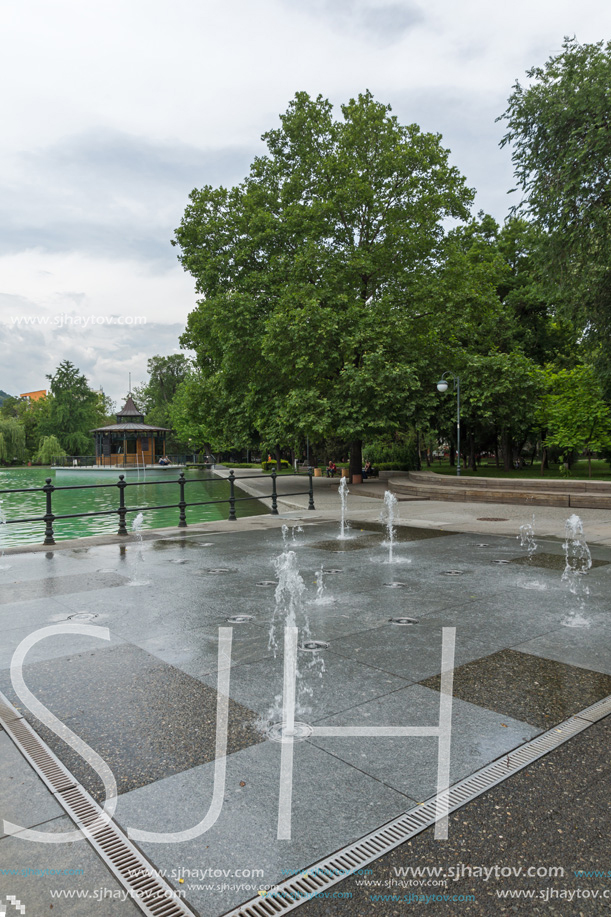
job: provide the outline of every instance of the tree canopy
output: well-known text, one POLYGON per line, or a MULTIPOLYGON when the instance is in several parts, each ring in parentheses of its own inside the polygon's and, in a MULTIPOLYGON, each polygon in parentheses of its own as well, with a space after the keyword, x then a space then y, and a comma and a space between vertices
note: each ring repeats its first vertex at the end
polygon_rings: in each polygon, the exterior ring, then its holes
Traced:
POLYGON ((341 107, 341 117, 335 119, 330 101, 298 93, 281 119, 281 126, 263 135, 269 152, 253 161, 248 178, 232 189, 206 187, 193 192, 175 240, 183 266, 194 275, 202 300, 190 317, 181 343, 197 352, 197 382, 213 439, 246 445, 257 435, 267 447, 304 435, 338 436, 352 443, 353 467, 361 466, 360 445, 363 438, 398 429, 412 419, 423 370, 430 377, 437 357, 433 314, 448 311, 444 220, 467 220, 472 196, 437 135, 422 132, 417 125, 401 125, 387 107, 367 93, 341 107))

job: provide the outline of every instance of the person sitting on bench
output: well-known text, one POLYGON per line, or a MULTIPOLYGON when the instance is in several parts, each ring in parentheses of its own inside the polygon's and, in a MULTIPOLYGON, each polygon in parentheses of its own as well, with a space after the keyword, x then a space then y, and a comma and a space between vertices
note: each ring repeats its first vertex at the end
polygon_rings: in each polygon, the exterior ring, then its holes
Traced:
POLYGON ((373 473, 373 470, 371 461, 367 460, 362 470, 362 477, 365 481, 369 475, 370 477, 373 473))
POLYGON ((327 477, 333 477, 337 472, 337 468, 335 464, 332 460, 329 460, 326 470, 327 477))

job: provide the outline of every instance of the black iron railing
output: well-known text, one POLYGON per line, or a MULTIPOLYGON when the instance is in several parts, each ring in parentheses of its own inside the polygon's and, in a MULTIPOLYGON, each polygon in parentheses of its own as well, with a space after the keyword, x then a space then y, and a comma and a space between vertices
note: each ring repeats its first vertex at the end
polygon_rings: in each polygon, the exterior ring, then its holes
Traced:
MULTIPOLYGON (((136 482, 127 482, 121 473, 117 482, 105 484, 98 484, 55 486, 48 477, 43 487, 0 490, 0 494, 43 493, 46 501, 44 515, 15 519, 7 519, 4 524, 45 523, 45 536, 43 544, 48 545, 55 544, 54 524, 56 520, 111 515, 118 515, 119 520, 118 535, 125 536, 129 534, 126 525, 126 514, 162 509, 179 509, 178 527, 187 527, 186 510, 190 507, 229 503, 228 521, 236 521, 236 503, 252 500, 271 499, 271 515, 278 515, 277 472, 271 471, 271 493, 254 496, 235 496, 235 482, 239 480, 253 480, 252 476, 237 477, 231 469, 227 479, 223 478, 186 478, 182 471, 177 479, 136 482), (52 502, 53 494, 57 491, 101 489, 102 488, 117 488, 119 492, 118 508, 105 510, 54 515, 52 502), (136 486, 143 487, 151 484, 160 485, 179 484, 179 503, 157 504, 150 506, 127 506, 125 499, 125 488, 136 486), (230 498, 218 500, 186 501, 185 490, 187 484, 204 481, 209 484, 217 483, 228 479, 230 487, 230 498)), ((308 510, 314 510, 313 487, 313 469, 309 468, 307 474, 309 481, 308 491, 289 492, 281 496, 309 495, 308 510)), ((303 474, 283 473, 281 477, 303 477, 303 474)), ((258 476, 256 480, 263 480, 258 476)))

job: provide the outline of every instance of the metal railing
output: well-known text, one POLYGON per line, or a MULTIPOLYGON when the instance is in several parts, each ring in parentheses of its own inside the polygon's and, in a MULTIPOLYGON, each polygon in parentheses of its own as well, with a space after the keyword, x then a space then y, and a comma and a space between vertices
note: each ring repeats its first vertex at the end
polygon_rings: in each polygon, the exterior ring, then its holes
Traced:
MULTIPOLYGON (((126 517, 128 513, 136 513, 162 509, 179 509, 178 527, 187 527, 186 510, 190 507, 229 503, 228 521, 237 521, 236 503, 252 500, 271 499, 271 515, 278 515, 277 473, 274 469, 271 474, 272 489, 270 494, 240 497, 235 495, 235 480, 253 480, 252 476, 237 477, 231 469, 228 478, 186 478, 182 471, 177 479, 156 481, 127 482, 121 473, 117 482, 106 484, 55 486, 50 478, 45 479, 45 485, 41 487, 0 490, 0 494, 43 493, 46 499, 45 515, 15 519, 6 519, 3 524, 45 523, 45 532, 44 545, 55 545, 53 524, 56 520, 111 515, 118 515, 119 519, 118 536, 127 536, 126 517), (57 491, 102 489, 100 488, 117 488, 119 492, 119 504, 115 509, 57 515, 53 514, 52 496, 57 491), (179 503, 128 507, 125 501, 125 489, 133 486, 144 487, 152 484, 159 485, 179 484, 179 503), (187 484, 204 481, 210 485, 228 479, 230 487, 230 496, 226 499, 187 502, 185 498, 185 488, 187 484)), ((313 487, 313 469, 309 468, 307 474, 309 480, 308 497, 308 510, 314 510, 313 487)), ((282 496, 305 495, 306 491, 284 493, 282 496)), ((303 474, 283 473, 282 477, 303 477, 303 474)))

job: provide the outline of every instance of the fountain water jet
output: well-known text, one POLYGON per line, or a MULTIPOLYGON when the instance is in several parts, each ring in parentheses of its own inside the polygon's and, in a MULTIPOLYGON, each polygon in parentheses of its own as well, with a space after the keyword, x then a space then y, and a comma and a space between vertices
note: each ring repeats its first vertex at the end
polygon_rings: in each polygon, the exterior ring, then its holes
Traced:
POLYGON ((592 565, 591 554, 585 538, 582 520, 574 513, 565 523, 565 541, 563 545, 565 553, 566 565, 561 580, 578 600, 578 609, 566 617, 562 622, 563 626, 576 627, 589 627, 590 622, 585 616, 585 600, 589 593, 589 589, 582 577, 587 574, 592 565))
POLYGON ((341 541, 352 536, 346 534, 348 527, 346 520, 347 500, 347 496, 349 492, 347 485, 347 477, 342 477, 339 486, 338 490, 340 498, 341 508, 340 529, 340 533, 338 537, 341 541))
POLYGON ((535 538, 535 516, 533 512, 532 523, 528 523, 520 526, 519 532, 520 546, 527 549, 528 558, 531 558, 537 549, 537 544, 535 538))
POLYGON ((387 489, 384 496, 384 508, 381 514, 381 521, 387 526, 387 541, 389 552, 388 563, 393 563, 393 551, 396 532, 394 526, 395 515, 397 507, 397 498, 387 489))

